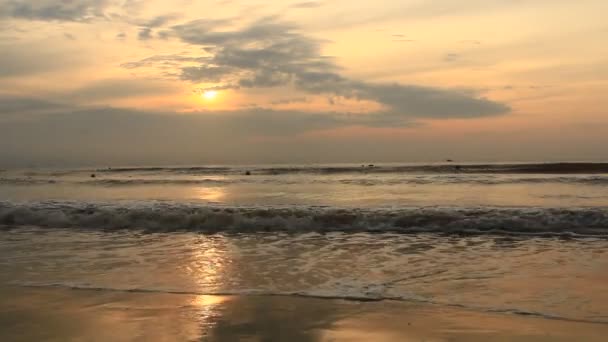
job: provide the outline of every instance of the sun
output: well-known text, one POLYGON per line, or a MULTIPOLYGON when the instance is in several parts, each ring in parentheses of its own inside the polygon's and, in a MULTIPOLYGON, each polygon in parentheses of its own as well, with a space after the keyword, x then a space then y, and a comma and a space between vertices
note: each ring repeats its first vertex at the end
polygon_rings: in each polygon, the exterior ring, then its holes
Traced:
POLYGON ((207 100, 212 100, 216 98, 218 94, 218 92, 214 90, 207 90, 202 93, 202 97, 207 100))

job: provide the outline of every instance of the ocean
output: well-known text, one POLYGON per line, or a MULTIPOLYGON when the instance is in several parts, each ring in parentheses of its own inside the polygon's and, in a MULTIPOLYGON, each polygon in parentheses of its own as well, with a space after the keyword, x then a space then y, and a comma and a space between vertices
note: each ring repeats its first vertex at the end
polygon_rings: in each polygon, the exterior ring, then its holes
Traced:
MULTIPOLYGON (((608 163, 439 163, 435 164, 371 164, 156 167, 113 167, 78 169, 0 170, 0 284, 6 297, 38 298, 37 310, 53 301, 59 290, 62 300, 82 301, 74 306, 108 310, 108 305, 84 303, 92 297, 104 294, 154 295, 160 304, 166 296, 190 296, 203 302, 187 319, 182 314, 192 306, 172 306, 178 321, 195 326, 188 338, 201 339, 227 332, 221 313, 206 304, 212 298, 241 298, 242 310, 251 310, 251 319, 259 323, 260 297, 276 305, 266 310, 301 310, 312 302, 339 301, 319 312, 305 314, 323 316, 325 325, 305 327, 316 331, 335 332, 344 315, 330 315, 328 311, 355 311, 338 308, 349 303, 360 305, 410 305, 436 308, 432 320, 450 310, 476 315, 585 325, 585 331, 598 331, 608 326, 608 238, 608 163)), ((0 326, 11 314, 27 312, 23 299, 0 313, 0 326)), ((117 309, 125 315, 142 306, 131 297, 117 309)), ((259 329, 227 330, 234 336, 260 336, 259 329)), ((276 317, 270 326, 287 324, 284 317, 276 317)), ((95 340, 85 332, 81 340, 95 340)), ((447 339, 453 329, 438 337, 447 339)))

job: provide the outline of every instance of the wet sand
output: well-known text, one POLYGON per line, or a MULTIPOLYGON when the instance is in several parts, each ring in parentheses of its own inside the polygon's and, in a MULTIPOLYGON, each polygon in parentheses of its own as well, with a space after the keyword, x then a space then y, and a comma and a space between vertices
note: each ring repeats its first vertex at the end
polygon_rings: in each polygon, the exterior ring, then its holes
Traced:
POLYGON ((77 290, 61 288, 35 288, 8 286, 0 288, 0 336, 3 341, 401 341, 587 341, 605 341, 608 331, 608 324, 558 320, 512 314, 482 312, 420 303, 389 301, 367 302, 280 296, 204 296, 184 294, 138 293, 118 291, 77 290))

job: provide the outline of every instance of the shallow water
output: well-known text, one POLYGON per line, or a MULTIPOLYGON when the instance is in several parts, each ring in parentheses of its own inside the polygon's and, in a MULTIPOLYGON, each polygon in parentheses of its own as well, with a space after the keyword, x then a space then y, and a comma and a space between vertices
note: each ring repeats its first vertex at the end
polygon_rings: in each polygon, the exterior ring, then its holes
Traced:
POLYGON ((461 307, 488 312, 498 312, 594 322, 608 322, 608 295, 603 290, 608 281, 608 239, 519 238, 495 236, 452 237, 429 234, 406 235, 400 234, 339 233, 202 235, 195 233, 160 233, 143 234, 126 231, 110 233, 64 230, 21 229, 2 231, 0 247, 0 282, 17 286, 81 288, 168 293, 213 294, 256 294, 373 300, 384 299, 419 302, 461 307))

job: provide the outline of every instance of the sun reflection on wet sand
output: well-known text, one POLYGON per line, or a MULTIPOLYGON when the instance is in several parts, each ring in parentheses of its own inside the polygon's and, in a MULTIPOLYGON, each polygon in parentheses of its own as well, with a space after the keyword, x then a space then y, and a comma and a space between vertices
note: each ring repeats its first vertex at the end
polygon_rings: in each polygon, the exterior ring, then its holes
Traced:
POLYGON ((195 311, 196 319, 200 328, 200 336, 203 338, 211 333, 216 326, 218 321, 221 317, 221 307, 228 304, 231 300, 231 297, 223 296, 213 296, 202 295, 198 296, 193 296, 191 304, 195 311))
MULTIPOLYGON (((231 264, 227 246, 228 242, 224 236, 193 235, 186 241, 187 249, 183 263, 180 267, 185 276, 189 278, 195 292, 202 293, 216 293, 221 291, 231 264)), ((190 302, 187 306, 191 315, 191 320, 197 323, 200 336, 203 339, 213 331, 222 315, 220 309, 233 299, 229 296, 207 295, 195 295, 190 297, 190 302)))

